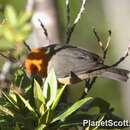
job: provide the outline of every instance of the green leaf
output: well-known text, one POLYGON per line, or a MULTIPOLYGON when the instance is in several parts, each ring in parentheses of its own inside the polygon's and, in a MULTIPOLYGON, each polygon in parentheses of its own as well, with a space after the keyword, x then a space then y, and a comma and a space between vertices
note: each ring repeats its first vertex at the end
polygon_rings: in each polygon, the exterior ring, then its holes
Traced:
POLYGON ((16 12, 12 6, 8 5, 9 6, 6 6, 5 12, 5 16, 10 25, 14 27, 16 26, 18 22, 17 21, 16 12))
POLYGON ((80 100, 75 103, 69 108, 68 107, 68 111, 67 109, 64 113, 53 119, 52 123, 58 121, 59 120, 63 121, 68 117, 74 112, 77 110, 83 105, 87 102, 93 99, 92 97, 87 97, 85 98, 80 100))
POLYGON ((10 42, 14 42, 15 41, 15 37, 14 36, 13 31, 6 26, 5 28, 4 26, 3 34, 6 39, 10 42))
POLYGON ((43 114, 45 112, 44 107, 45 103, 45 99, 43 95, 43 93, 41 87, 37 81, 35 79, 34 81, 34 86, 33 90, 35 102, 38 112, 41 112, 43 114), (41 106, 42 104, 42 108, 41 110, 41 106))
POLYGON ((58 93, 55 100, 54 101, 51 107, 51 110, 54 110, 58 104, 64 90, 66 86, 65 84, 64 86, 62 86, 58 92, 58 93))
POLYGON ((38 121, 38 126, 41 126, 42 124, 46 124, 46 121, 48 113, 49 110, 45 111, 45 113, 43 115, 42 114, 38 121))
POLYGON ((43 114, 45 115, 42 115, 39 119, 39 125, 46 124, 48 124, 49 125, 51 121, 53 116, 53 112, 49 109, 43 114))
MULTIPOLYGON (((103 120, 104 116, 102 113, 102 115, 100 114, 96 114, 92 115, 84 113, 79 113, 77 114, 71 115, 71 116, 67 118, 64 122, 61 122, 59 128, 68 128, 76 126, 83 126, 83 120, 87 120, 97 122, 95 121, 100 122, 103 120)), ((84 130, 86 130, 89 129, 87 130, 94 128, 92 129, 96 129, 96 128, 92 126, 88 126, 88 125, 87 123, 85 127, 87 128, 84 130)))
MULTIPOLYGON (((90 115, 92 114, 82 113, 77 113, 72 115, 67 118, 66 119, 64 122, 60 122, 60 126, 58 127, 62 128, 66 128, 76 126, 83 126, 83 120, 87 120, 94 121, 94 122, 99 120, 103 118, 103 114, 98 113, 100 114, 94 114, 90 115)), ((88 124, 86 124, 86 127, 88 127, 88 124)))
POLYGON ((97 114, 92 115, 84 113, 76 113, 78 114, 74 114, 70 116, 67 118, 66 119, 63 123, 62 121, 62 125, 61 123, 60 128, 64 127, 73 126, 78 126, 76 125, 80 126, 78 125, 82 126, 83 124, 83 120, 89 120, 93 121, 97 118, 97 114))
MULTIPOLYGON (((115 115, 110 112, 111 113, 99 114, 101 113, 97 114, 91 114, 93 115, 85 113, 80 113, 74 114, 67 118, 64 122, 60 122, 59 127, 60 128, 69 128, 75 126, 83 126, 83 120, 88 120, 96 122, 94 121, 100 121, 98 122, 102 121, 102 118, 104 122, 109 121, 111 120, 112 122, 116 121, 119 122, 117 121, 122 121, 122 122, 125 120, 115 115)), ((99 128, 104 129, 119 129, 128 128, 128 126, 119 126, 121 127, 117 126, 110 126, 106 125, 108 126, 99 126, 99 128)), ((86 128, 85 130, 87 130, 87 127, 89 129, 88 130, 93 128, 94 129, 96 129, 91 126, 92 127, 88 127, 88 126, 86 123, 86 128)))
POLYGON ((23 33, 26 33, 26 36, 24 37, 27 37, 27 34, 30 33, 31 29, 31 24, 25 24, 25 26, 24 24, 20 30, 20 32, 23 36, 23 33))
POLYGON ((16 41, 21 41, 26 40, 26 39, 31 32, 31 24, 25 24, 19 28, 19 31, 16 36, 17 36, 16 39, 16 41))
POLYGON ((46 128, 46 124, 42 124, 40 125, 35 129, 38 130, 44 130, 46 128))
POLYGON ((58 86, 56 76, 53 68, 48 75, 48 76, 44 84, 43 90, 43 94, 47 101, 47 106, 48 110, 49 108, 52 104, 53 102, 56 98, 57 92, 57 88, 58 86))
POLYGON ((39 112, 41 115, 41 116, 45 114, 45 104, 41 104, 40 109, 39 107, 39 112))
POLYGON ((17 105, 15 101, 12 97, 8 95, 4 92, 2 90, 2 93, 6 100, 17 110, 19 110, 20 109, 18 105, 17 105))
POLYGON ((25 93, 28 94, 27 91, 30 87, 32 88, 31 82, 27 76, 25 72, 26 71, 21 68, 17 68, 17 70, 15 74, 15 77, 14 82, 16 86, 20 86, 23 90, 24 88, 25 93))
POLYGON ((13 100, 13 102, 14 100, 16 104, 17 102, 17 98, 15 94, 11 91, 10 91, 9 95, 13 100))
POLYGON ((27 106, 28 110, 32 112, 37 116, 37 115, 35 111, 27 100, 18 93, 16 93, 24 104, 26 108, 27 106))
POLYGON ((30 12, 24 12, 26 13, 22 13, 19 17, 19 23, 17 24, 22 25, 29 21, 32 15, 30 12))
POLYGON ((3 106, 0 105, 0 113, 4 114, 5 115, 9 115, 13 117, 14 117, 14 113, 7 108, 3 106))
POLYGON ((16 78, 19 76, 21 76, 25 75, 25 73, 23 69, 18 68, 15 74, 16 78))

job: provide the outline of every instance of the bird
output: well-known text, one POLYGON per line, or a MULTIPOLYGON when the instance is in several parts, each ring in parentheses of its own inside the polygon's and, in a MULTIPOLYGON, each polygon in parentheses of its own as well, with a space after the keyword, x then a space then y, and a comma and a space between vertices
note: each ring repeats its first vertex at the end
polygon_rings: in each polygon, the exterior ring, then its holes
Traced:
POLYGON ((27 74, 31 76, 33 75, 37 75, 41 77, 42 78, 46 78, 52 68, 54 69, 57 79, 59 83, 69 85, 77 83, 81 81, 82 81, 96 77, 103 77, 114 80, 126 82, 129 78, 128 75, 130 72, 129 70, 119 68, 115 67, 108 67, 110 66, 104 64, 102 58, 98 55, 85 49, 73 45, 67 44, 52 44, 47 46, 38 48, 32 48, 28 55, 26 57, 24 63, 27 74))

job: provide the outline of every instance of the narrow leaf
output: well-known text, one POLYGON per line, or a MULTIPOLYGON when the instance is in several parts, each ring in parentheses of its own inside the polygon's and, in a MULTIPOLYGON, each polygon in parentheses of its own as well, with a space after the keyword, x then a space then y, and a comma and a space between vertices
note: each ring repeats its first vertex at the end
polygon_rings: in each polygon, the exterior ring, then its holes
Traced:
POLYGON ((45 101, 42 90, 39 84, 35 79, 34 81, 34 86, 33 90, 35 102, 37 108, 40 113, 40 109, 41 105, 43 106, 42 109, 42 113, 46 110, 43 110, 45 102, 45 101))
POLYGON ((42 104, 39 109, 39 113, 41 114, 42 117, 45 113, 45 104, 42 104))
POLYGON ((57 95, 55 100, 54 101, 52 105, 51 110, 54 110, 58 104, 64 90, 66 86, 65 84, 59 91, 57 95))
POLYGON ((87 102, 93 99, 92 97, 87 97, 85 98, 80 100, 75 103, 69 108, 67 108, 69 109, 65 111, 65 112, 54 119, 53 119, 52 123, 58 121, 59 120, 63 121, 68 117, 74 112, 77 110, 83 105, 87 102))
POLYGON ((44 84, 43 93, 44 96, 47 100, 47 108, 49 108, 52 104, 56 97, 57 93, 57 86, 58 88, 56 76, 53 68, 48 75, 48 76, 44 84), (51 91, 48 91, 49 90, 51 91))
POLYGON ((2 91, 3 96, 4 96, 9 103, 13 106, 15 106, 13 107, 19 110, 19 106, 17 105, 16 104, 15 100, 11 99, 13 98, 9 96, 4 92, 2 91))
POLYGON ((10 24, 10 25, 15 26, 17 25, 17 22, 16 13, 13 7, 8 5, 9 6, 6 6, 5 12, 5 16, 10 24))
POLYGON ((26 13, 22 13, 19 18, 19 25, 23 25, 24 24, 30 20, 32 14, 29 12, 24 12, 26 13))
POLYGON ((0 105, 0 113, 3 113, 5 115, 9 115, 13 117, 14 117, 14 113, 7 108, 5 107, 0 105))
POLYGON ((24 104, 26 108, 27 106, 28 110, 32 112, 36 115, 35 111, 27 100, 18 93, 16 93, 24 104))
POLYGON ((35 129, 37 130, 44 130, 46 128, 46 124, 42 124, 35 129))
POLYGON ((6 26, 5 28, 4 26, 3 34, 6 39, 10 42, 14 42, 15 40, 14 33, 13 35, 13 30, 12 30, 6 26))

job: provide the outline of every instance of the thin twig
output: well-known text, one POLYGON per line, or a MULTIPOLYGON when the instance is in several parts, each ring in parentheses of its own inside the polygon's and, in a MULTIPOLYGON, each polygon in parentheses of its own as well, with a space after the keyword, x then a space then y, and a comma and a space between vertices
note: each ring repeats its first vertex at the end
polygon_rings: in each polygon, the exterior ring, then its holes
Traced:
POLYGON ((19 86, 19 88, 22 88, 22 84, 24 79, 24 75, 21 79, 19 86))
POLYGON ((111 30, 108 31, 109 34, 106 45, 104 48, 102 41, 101 43, 101 40, 98 34, 95 29, 94 27, 93 31, 95 36, 102 51, 103 64, 106 58, 107 53, 109 45, 110 45, 111 37, 111 30))
POLYGON ((25 46, 28 50, 29 51, 31 51, 31 49, 29 45, 24 41, 25 42, 23 42, 25 46))
POLYGON ((110 43, 111 39, 111 35, 112 33, 110 29, 108 32, 109 34, 106 46, 104 50, 103 60, 104 59, 105 59, 107 54, 110 43))
POLYGON ((102 43, 100 38, 98 34, 95 29, 96 28, 93 28, 93 32, 97 40, 99 45, 102 50, 103 52, 104 50, 103 43, 102 43))
POLYGON ((85 82, 85 86, 84 91, 80 99, 86 98, 85 97, 90 89, 91 89, 90 86, 91 88, 90 83, 91 79, 86 79, 85 82))
POLYGON ((74 22, 74 26, 78 23, 81 18, 81 16, 83 12, 85 9, 86 0, 83 0, 82 3, 80 10, 74 22))
POLYGON ((4 57, 4 58, 9 60, 9 57, 6 56, 0 52, 0 56, 4 57))
POLYGON ((66 6, 67 18, 67 30, 69 28, 70 22, 70 0, 66 0, 66 6))
POLYGON ((109 34, 107 42, 105 49, 105 50, 109 50, 108 49, 111 39, 111 35, 112 33, 110 29, 108 32, 108 34, 109 34))
MULTIPOLYGON (((102 67, 98 69, 90 71, 89 73, 90 73, 94 71, 103 70, 101 69, 106 69, 118 66, 121 62, 123 62, 126 58, 127 56, 128 58, 130 49, 127 49, 127 51, 124 56, 120 58, 117 62, 109 66, 102 67)), ((86 89, 87 87, 87 93, 85 90, 81 98, 84 98, 91 89, 94 84, 96 81, 98 77, 94 77, 94 78, 91 79, 93 80, 88 79, 90 80, 86 80, 85 85, 86 89)))
POLYGON ((16 62, 16 59, 15 58, 11 56, 7 56, 0 52, 0 56, 1 56, 6 59, 12 62, 16 62))
POLYGON ((43 30, 44 34, 46 38, 49 42, 50 44, 50 40, 48 36, 48 32, 44 25, 40 19, 38 19, 43 30))
MULTIPOLYGON (((103 59, 102 63, 104 63, 107 55, 109 44, 110 46, 111 36, 111 31, 110 30, 108 31, 109 35, 107 41, 106 46, 104 49, 103 43, 102 43, 100 38, 98 34, 95 29, 94 27, 93 31, 96 38, 101 49, 103 54, 102 55, 103 59)), ((94 78, 87 80, 86 81, 85 85, 87 88, 87 92, 84 92, 82 98, 85 97, 88 92, 89 92, 96 81, 97 79, 97 77, 94 77, 94 78)), ((99 68, 102 69, 106 69, 104 68, 99 68)), ((107 67, 110 68, 110 67, 111 66, 107 67)))
POLYGON ((77 24, 80 20, 83 13, 85 9, 86 0, 83 0, 82 3, 81 7, 78 14, 77 15, 77 16, 74 21, 71 27, 67 29, 69 30, 67 31, 68 33, 67 32, 68 35, 66 41, 67 44, 70 42, 71 36, 77 24))
MULTIPOLYGON (((101 68, 88 72, 90 73, 94 71, 105 69, 106 69, 118 66, 118 65, 126 59, 129 55, 130 49, 130 44, 125 52, 124 56, 120 58, 117 62, 109 66, 101 67, 101 68)), ((86 93, 87 94, 89 92, 95 82, 97 78, 98 77, 94 77, 92 80, 88 79, 90 80, 86 80, 86 86, 88 90, 87 93, 85 92, 83 94, 82 98, 86 96, 85 93, 86 93)), ((104 60, 105 60, 105 59, 104 58, 104 60)))
MULTIPOLYGON (((103 54, 103 61, 102 62, 103 64, 106 58, 107 54, 111 39, 111 31, 109 30, 108 32, 109 34, 107 42, 105 48, 104 48, 100 38, 96 31, 95 32, 95 28, 93 31, 95 35, 100 47, 101 47, 103 54)), ((118 61, 113 64, 109 66, 105 66, 94 70, 88 72, 90 73, 94 71, 105 69, 107 69, 112 67, 116 67, 117 66, 126 59, 126 57, 130 56, 129 55, 130 49, 130 43, 129 46, 128 46, 126 51, 125 52, 124 56, 119 59, 118 61)), ((91 89, 93 85, 96 81, 97 77, 94 77, 94 78, 86 80, 86 84, 85 85, 87 88, 87 92, 84 92, 81 98, 84 98, 86 95, 91 89)))
POLYGON ((66 36, 67 38, 70 30, 70 24, 71 26, 70 19, 70 0, 66 0, 66 6, 67 18, 67 25, 66 36))
POLYGON ((119 64, 125 60, 125 58, 129 56, 130 48, 129 46, 130 46, 130 45, 129 45, 126 51, 125 52, 124 56, 120 58, 117 62, 110 66, 110 67, 114 67, 119 65, 119 64))
POLYGON ((94 84, 96 81, 97 77, 93 77, 95 78, 85 80, 85 89, 81 97, 81 99, 84 98, 91 89, 94 84))

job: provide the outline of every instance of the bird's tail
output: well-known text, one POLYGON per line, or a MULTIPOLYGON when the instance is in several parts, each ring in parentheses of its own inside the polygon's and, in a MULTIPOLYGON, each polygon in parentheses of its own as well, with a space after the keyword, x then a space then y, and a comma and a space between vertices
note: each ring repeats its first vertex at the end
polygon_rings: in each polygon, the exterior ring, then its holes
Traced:
POLYGON ((125 82, 127 81, 129 77, 128 78, 128 73, 129 75, 130 71, 123 69, 111 67, 106 65, 100 64, 97 68, 88 72, 83 73, 79 74, 72 73, 71 76, 72 77, 58 78, 59 82, 63 84, 67 84, 69 85, 83 80, 96 77, 103 77, 115 80, 122 82, 122 81, 125 82))
POLYGON ((126 82, 128 79, 129 78, 128 75, 130 72, 130 71, 124 69, 116 68, 108 68, 107 70, 102 72, 101 77, 106 77, 110 79, 121 81, 126 82))

